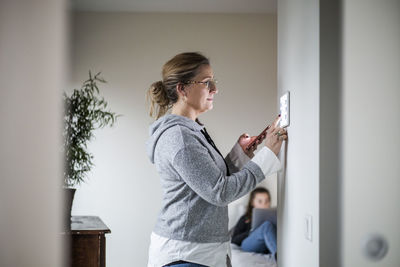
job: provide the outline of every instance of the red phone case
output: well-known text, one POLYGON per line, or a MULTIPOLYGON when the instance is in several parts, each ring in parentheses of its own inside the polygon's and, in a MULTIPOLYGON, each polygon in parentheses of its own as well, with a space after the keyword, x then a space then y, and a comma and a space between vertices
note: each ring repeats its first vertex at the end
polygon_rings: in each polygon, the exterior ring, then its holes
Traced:
POLYGON ((261 136, 267 132, 267 131, 271 126, 272 125, 268 125, 257 137, 257 138, 252 141, 246 148, 246 150, 249 150, 260 138, 261 140, 261 136))

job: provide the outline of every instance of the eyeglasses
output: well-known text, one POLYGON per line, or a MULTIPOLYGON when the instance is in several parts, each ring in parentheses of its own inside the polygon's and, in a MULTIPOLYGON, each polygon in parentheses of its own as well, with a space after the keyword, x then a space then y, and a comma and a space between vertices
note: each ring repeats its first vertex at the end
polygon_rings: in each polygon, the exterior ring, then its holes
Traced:
POLYGON ((210 92, 212 91, 216 91, 216 84, 219 82, 215 79, 210 79, 212 80, 204 81, 187 81, 182 83, 187 84, 202 84, 206 85, 206 86, 210 92))

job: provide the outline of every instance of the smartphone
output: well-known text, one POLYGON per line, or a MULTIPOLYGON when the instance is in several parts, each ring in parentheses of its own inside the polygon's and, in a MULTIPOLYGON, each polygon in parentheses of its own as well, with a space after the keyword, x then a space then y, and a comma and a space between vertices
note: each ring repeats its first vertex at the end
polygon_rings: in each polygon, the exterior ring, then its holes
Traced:
POLYGON ((270 130, 268 129, 272 126, 270 125, 268 125, 257 137, 257 138, 252 141, 246 148, 246 150, 248 150, 254 145, 255 145, 258 140, 261 140, 262 135, 266 134, 267 130, 270 130))

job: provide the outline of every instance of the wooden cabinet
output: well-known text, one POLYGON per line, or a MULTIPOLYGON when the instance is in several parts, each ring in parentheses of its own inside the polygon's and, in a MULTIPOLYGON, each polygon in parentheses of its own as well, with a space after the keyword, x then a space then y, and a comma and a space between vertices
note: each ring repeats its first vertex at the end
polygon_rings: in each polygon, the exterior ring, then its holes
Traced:
POLYGON ((110 229, 105 225, 99 217, 95 216, 72 216, 71 223, 71 230, 67 231, 63 233, 66 242, 69 247, 69 262, 71 267, 105 267, 106 242, 105 235, 107 233, 111 233, 110 229))

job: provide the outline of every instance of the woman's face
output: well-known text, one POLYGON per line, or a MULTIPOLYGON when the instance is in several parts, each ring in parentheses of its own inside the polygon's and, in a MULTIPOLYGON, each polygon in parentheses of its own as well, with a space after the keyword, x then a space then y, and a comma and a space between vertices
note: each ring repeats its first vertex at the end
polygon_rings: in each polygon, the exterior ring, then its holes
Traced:
POLYGON ((256 193, 254 198, 252 202, 253 207, 256 208, 261 208, 265 209, 270 208, 270 201, 269 197, 267 193, 256 193))
MULTIPOLYGON (((205 112, 213 108, 213 100, 214 96, 218 91, 214 83, 210 82, 208 88, 207 85, 202 83, 190 84, 185 85, 184 90, 186 94, 186 104, 198 114, 205 112)), ((210 65, 202 65, 199 69, 199 73, 191 81, 197 81, 204 82, 208 81, 213 80, 214 76, 212 69, 210 65)))

